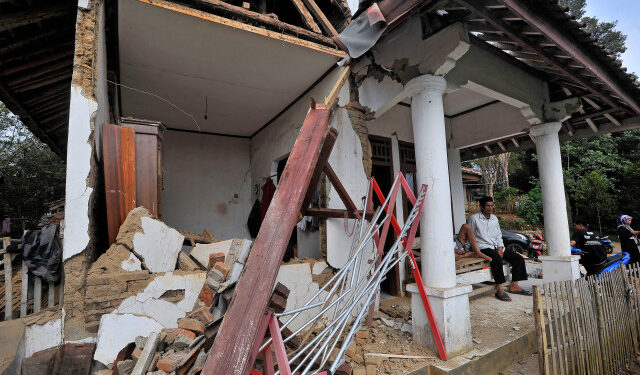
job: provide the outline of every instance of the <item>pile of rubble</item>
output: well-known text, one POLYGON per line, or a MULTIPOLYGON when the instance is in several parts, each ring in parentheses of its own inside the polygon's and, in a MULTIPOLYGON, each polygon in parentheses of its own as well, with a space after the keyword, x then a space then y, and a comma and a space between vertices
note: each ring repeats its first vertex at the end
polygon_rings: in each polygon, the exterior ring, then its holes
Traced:
POLYGON ((115 242, 92 266, 87 276, 85 296, 85 320, 87 329, 97 332, 96 349, 93 356, 97 370, 93 374, 145 374, 149 372, 156 374, 171 373, 182 374, 195 373, 204 363, 205 353, 211 346, 232 297, 253 243, 245 238, 183 246, 184 235, 160 221, 152 218, 146 209, 140 207, 131 211, 122 225, 115 242))

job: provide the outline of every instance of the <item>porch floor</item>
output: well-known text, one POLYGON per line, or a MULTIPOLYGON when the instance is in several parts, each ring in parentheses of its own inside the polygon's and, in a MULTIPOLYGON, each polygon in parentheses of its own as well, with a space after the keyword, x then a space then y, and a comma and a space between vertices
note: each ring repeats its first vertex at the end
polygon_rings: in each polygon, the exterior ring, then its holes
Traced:
MULTIPOLYGON (((443 373, 457 373, 457 370, 505 345, 522 338, 535 330, 532 312, 532 297, 511 294, 512 302, 500 302, 491 295, 478 296, 470 300, 471 320, 473 340, 473 348, 468 352, 447 361, 438 360, 437 353, 413 343, 410 331, 406 332, 408 325, 394 328, 389 327, 389 319, 399 322, 410 323, 411 311, 410 297, 395 297, 383 296, 380 305, 380 313, 376 322, 377 326, 370 331, 371 335, 368 343, 360 344, 365 363, 368 357, 365 353, 382 353, 423 356, 419 359, 390 358, 377 365, 377 374, 422 374, 430 366, 437 367, 443 373)), ((521 362, 527 361, 532 354, 523 357, 521 362)), ((503 369, 496 367, 496 374, 503 369)), ((528 289, 532 286, 520 283, 528 289)), ((355 360, 354 368, 359 366, 355 360)))

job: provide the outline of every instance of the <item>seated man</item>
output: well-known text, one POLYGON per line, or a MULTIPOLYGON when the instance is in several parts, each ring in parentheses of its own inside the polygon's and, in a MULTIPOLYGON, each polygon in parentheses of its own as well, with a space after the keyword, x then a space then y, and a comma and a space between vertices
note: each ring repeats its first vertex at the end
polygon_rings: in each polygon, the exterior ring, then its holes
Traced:
POLYGON ((526 267, 524 260, 521 255, 512 250, 504 250, 502 235, 497 217, 492 214, 495 207, 492 197, 485 196, 479 200, 481 212, 473 215, 469 218, 469 223, 475 235, 478 246, 481 252, 492 258, 491 264, 491 269, 492 275, 496 284, 496 290, 495 297, 502 301, 511 301, 510 297, 504 290, 502 285, 506 280, 504 273, 502 260, 505 260, 512 265, 512 280, 509 289, 511 293, 527 295, 531 295, 531 292, 523 289, 518 285, 519 281, 527 279, 526 267))
POLYGON ((481 252, 478 246, 473 230, 470 225, 466 223, 462 225, 458 234, 454 240, 455 261, 464 258, 472 258, 470 257, 482 258, 491 262, 492 258, 488 256, 481 252))

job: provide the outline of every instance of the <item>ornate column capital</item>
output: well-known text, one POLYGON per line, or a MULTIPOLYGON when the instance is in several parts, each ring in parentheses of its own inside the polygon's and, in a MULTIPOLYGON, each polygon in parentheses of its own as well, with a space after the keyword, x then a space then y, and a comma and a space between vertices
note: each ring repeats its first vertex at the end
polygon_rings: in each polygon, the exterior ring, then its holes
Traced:
POLYGON ((443 77, 439 76, 429 75, 424 75, 411 79, 405 86, 405 93, 408 97, 412 97, 423 92, 432 92, 441 95, 443 94, 446 87, 446 81, 443 77))
POLYGON ((548 122, 543 124, 535 125, 530 127, 530 133, 535 137, 551 134, 557 134, 561 128, 561 122, 548 122))

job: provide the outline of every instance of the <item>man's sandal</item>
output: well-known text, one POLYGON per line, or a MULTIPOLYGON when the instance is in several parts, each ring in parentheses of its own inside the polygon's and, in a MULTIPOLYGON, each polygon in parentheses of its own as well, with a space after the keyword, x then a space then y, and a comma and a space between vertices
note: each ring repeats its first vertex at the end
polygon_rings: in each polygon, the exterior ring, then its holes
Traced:
POLYGON ((524 289, 517 291, 510 290, 511 293, 516 294, 528 296, 532 296, 532 292, 524 289))
POLYGON ((495 297, 501 301, 511 301, 511 297, 506 293, 498 294, 496 291, 495 296, 495 297))

